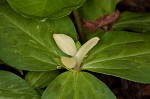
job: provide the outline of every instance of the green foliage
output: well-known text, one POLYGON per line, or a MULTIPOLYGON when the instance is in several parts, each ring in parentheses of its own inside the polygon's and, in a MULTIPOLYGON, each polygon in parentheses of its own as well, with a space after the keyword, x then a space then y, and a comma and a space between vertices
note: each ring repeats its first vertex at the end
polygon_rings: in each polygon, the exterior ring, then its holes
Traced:
POLYGON ((120 1, 118 0, 87 0, 86 2, 79 10, 80 15, 82 19, 91 20, 96 20, 98 18, 103 16, 104 15, 114 12, 116 9, 116 4, 120 1))
POLYGON ((4 63, 0 58, 0 64, 4 64, 4 63))
POLYGON ((71 11, 76 9, 80 7, 85 1, 86 0, 74 0, 76 1, 72 0, 7 0, 11 7, 15 9, 17 12, 21 13, 26 16, 31 17, 42 18, 46 18, 53 19, 62 17, 67 15, 71 13, 71 11))
POLYGON ((40 99, 40 97, 32 87, 22 79, 19 77, 9 72, 4 71, 0 71, 0 99, 40 99))
POLYGON ((2 5, 8 2, 6 1, 8 0, 0 0, 0 5, 2 5))
POLYGON ((138 82, 145 83, 150 83, 150 40, 150 36, 148 35, 139 34, 130 32, 116 31, 112 31, 105 33, 102 37, 100 43, 98 43, 96 47, 93 49, 91 51, 88 55, 83 64, 83 69, 101 73, 112 75, 126 79, 138 82))
POLYGON ((59 60, 59 56, 63 54, 62 53, 54 42, 52 35, 54 33, 62 33, 70 35, 72 37, 76 40, 77 40, 76 36, 76 32, 74 27, 72 23, 68 17, 65 17, 60 19, 49 21, 51 20, 47 20, 43 22, 39 22, 31 19, 26 18, 13 11, 9 6, 0 6, 1 13, 0 16, 0 37, 1 41, 0 46, 0 58, 5 62, 13 67, 25 70, 48 70, 57 69, 56 66, 60 64, 58 61, 59 60))
POLYGON ((149 34, 150 30, 150 13, 137 13, 129 12, 126 12, 122 13, 120 17, 117 21, 118 22, 115 22, 112 28, 115 30, 126 30, 136 32, 147 34, 149 34))
POLYGON ((41 99, 73 99, 101 99, 99 98, 108 99, 116 99, 116 98, 113 93, 109 90, 105 84, 101 82, 96 78, 92 75, 88 73, 84 72, 66 72, 60 75, 51 83, 50 84, 44 92, 41 99))
POLYGON ((44 72, 28 72, 26 76, 25 75, 25 80, 29 83, 31 83, 29 84, 35 88, 43 88, 47 86, 48 84, 49 86, 49 83, 55 79, 59 74, 59 71, 48 71, 44 72))
POLYGON ((1 0, 0 3, 0 64, 3 64, 3 62, 19 71, 25 79, 23 79, 12 73, 13 72, 10 68, 9 72, 0 70, 0 99, 71 99, 116 99, 115 95, 110 90, 105 84, 88 72, 89 71, 110 75, 133 81, 147 84, 150 83, 150 34, 149 36, 150 28, 150 13, 140 13, 126 12, 122 13, 117 21, 112 24, 109 32, 103 29, 110 26, 109 25, 91 32, 83 28, 80 19, 84 19, 92 22, 97 19, 107 14, 113 13, 116 9, 116 5, 120 0, 47 0, 1 0), (70 56, 68 49, 74 50, 77 46, 78 51, 70 56), (84 40, 93 38, 94 36, 95 38, 82 45, 84 40), (73 42, 61 45, 64 42, 60 40, 69 41, 73 42), (63 37, 59 35, 57 38, 53 38, 54 34, 61 34, 63 37), (79 36, 76 32, 75 23, 79 31, 79 36), (78 8, 80 8, 72 14, 70 13, 78 8), (74 60, 69 61, 70 59, 74 60), (68 45, 73 44, 75 45, 68 45))

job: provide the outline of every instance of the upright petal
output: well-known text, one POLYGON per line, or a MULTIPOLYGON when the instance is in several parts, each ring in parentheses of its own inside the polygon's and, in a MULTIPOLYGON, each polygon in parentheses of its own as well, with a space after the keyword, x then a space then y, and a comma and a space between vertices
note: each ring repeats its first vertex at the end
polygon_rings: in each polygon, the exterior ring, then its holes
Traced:
POLYGON ((80 66, 83 60, 83 59, 90 50, 97 44, 100 39, 97 37, 95 37, 93 38, 88 41, 83 45, 82 45, 78 51, 75 56, 77 60, 77 66, 76 64, 75 70, 77 70, 80 66))
POLYGON ((63 57, 65 56, 61 57, 61 60, 64 65, 68 68, 74 68, 77 62, 76 58, 74 57, 68 58, 70 57, 63 57))
POLYGON ((56 43, 61 50, 65 53, 71 56, 74 56, 76 54, 77 50, 74 40, 70 37, 64 34, 53 34, 53 37, 56 43))

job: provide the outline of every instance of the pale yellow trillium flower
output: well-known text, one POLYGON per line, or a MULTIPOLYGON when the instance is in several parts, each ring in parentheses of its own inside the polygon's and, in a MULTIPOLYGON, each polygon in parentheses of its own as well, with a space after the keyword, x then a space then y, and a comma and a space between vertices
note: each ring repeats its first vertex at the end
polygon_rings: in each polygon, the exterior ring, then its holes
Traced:
POLYGON ((72 57, 68 57, 62 56, 61 59, 62 63, 67 67, 65 68, 74 68, 74 70, 76 70, 80 69, 80 66, 84 58, 89 51, 97 44, 100 39, 98 37, 94 37, 92 38, 80 47, 78 51, 77 50, 74 40, 71 37, 64 34, 53 34, 53 37, 58 47, 66 54, 71 56, 72 57))

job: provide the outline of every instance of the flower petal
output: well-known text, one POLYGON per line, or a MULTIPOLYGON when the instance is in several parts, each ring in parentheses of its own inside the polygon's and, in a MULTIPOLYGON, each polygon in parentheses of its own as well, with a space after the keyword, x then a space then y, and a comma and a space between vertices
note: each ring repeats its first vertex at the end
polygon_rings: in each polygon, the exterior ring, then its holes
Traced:
POLYGON ((70 57, 63 57, 65 56, 61 57, 61 60, 64 65, 68 68, 74 68, 77 62, 76 58, 74 57, 68 58, 70 57))
POLYGON ((53 34, 53 37, 56 43, 61 50, 65 53, 71 56, 74 56, 76 54, 77 50, 74 40, 70 37, 64 34, 53 34))
POLYGON ((97 44, 100 39, 97 37, 95 37, 93 38, 88 41, 83 45, 82 45, 78 51, 75 56, 77 60, 77 66, 76 64, 75 70, 77 70, 80 66, 83 60, 83 59, 90 50, 97 44))

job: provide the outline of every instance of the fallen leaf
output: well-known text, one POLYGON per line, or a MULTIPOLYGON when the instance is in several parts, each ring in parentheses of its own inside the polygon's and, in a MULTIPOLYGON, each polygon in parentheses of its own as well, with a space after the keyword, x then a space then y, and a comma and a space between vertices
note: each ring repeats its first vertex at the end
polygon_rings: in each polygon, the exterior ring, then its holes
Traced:
POLYGON ((111 24, 116 21, 119 17, 120 15, 120 13, 117 9, 117 11, 110 14, 105 15, 99 18, 95 21, 91 22, 93 21, 83 20, 82 19, 83 26, 88 29, 88 31, 92 32, 99 28, 110 25, 111 24))

